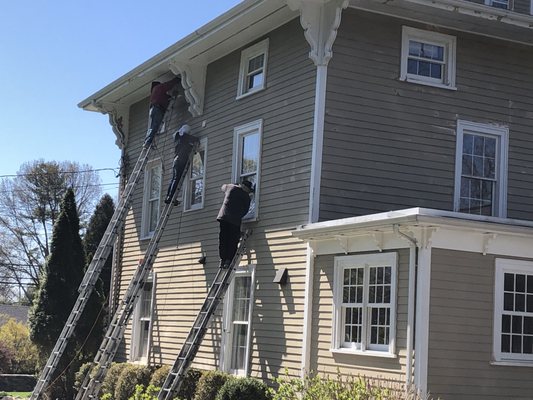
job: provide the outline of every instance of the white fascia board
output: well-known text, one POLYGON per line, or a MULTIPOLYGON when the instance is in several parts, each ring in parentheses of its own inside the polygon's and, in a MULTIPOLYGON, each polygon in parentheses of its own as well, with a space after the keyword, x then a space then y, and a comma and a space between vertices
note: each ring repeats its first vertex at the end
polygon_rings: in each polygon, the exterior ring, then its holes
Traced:
POLYGON ((434 227, 451 229, 455 231, 463 231, 483 233, 503 234, 516 236, 533 237, 533 221, 529 221, 492 217, 487 217, 447 211, 422 208, 412 208, 401 210, 381 213, 303 225, 292 232, 293 236, 305 241, 319 242, 341 237, 354 237, 377 232, 392 232, 394 225, 414 228, 419 227, 434 227))

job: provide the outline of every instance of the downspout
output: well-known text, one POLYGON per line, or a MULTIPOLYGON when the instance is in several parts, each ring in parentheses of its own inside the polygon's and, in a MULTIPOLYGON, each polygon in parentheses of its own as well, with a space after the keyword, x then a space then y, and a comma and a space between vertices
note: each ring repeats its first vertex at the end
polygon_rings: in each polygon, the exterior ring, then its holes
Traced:
MULTIPOLYGON (((313 131, 313 140, 310 183, 309 212, 308 219, 309 223, 317 222, 319 218, 320 192, 325 113, 326 105, 327 66, 332 56, 332 48, 341 19, 342 10, 348 6, 349 0, 287 0, 287 4, 291 9, 300 11, 300 22, 304 30, 304 35, 311 48, 309 54, 310 58, 316 66, 315 101, 313 131)), ((306 254, 306 278, 304 304, 304 319, 302 347, 301 374, 303 378, 309 371, 311 360, 311 348, 313 303, 314 255, 312 244, 308 243, 306 254)))
POLYGON ((409 242, 410 251, 409 262, 408 285, 408 310, 406 336, 407 345, 406 376, 406 387, 408 388, 412 383, 413 358, 414 340, 415 307, 416 283, 416 269, 418 253, 417 252, 417 240, 399 230, 399 225, 395 224, 393 228, 395 234, 403 238, 409 242))

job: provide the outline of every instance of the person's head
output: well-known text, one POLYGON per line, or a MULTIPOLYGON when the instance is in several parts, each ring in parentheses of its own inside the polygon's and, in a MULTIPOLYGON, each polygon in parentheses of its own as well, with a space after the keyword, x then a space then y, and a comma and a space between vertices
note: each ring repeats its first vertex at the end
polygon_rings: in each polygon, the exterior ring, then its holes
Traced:
POLYGON ((253 185, 250 181, 246 180, 243 180, 240 185, 243 190, 244 190, 248 193, 253 193, 255 190, 253 185))
POLYGON ((183 124, 174 134, 174 139, 175 139, 180 136, 182 136, 185 134, 190 134, 191 129, 189 125, 187 124, 183 124))
POLYGON ((153 81, 151 84, 151 93, 155 87, 161 84, 161 82, 157 81, 153 81))

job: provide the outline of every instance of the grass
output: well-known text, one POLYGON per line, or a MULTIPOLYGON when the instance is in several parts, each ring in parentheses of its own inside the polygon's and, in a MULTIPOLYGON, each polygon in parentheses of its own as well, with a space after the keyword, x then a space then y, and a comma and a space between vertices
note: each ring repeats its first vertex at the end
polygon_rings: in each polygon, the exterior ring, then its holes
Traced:
POLYGON ((30 397, 32 392, 1 392, 0 390, 0 396, 9 396, 14 397, 20 399, 26 399, 30 397))

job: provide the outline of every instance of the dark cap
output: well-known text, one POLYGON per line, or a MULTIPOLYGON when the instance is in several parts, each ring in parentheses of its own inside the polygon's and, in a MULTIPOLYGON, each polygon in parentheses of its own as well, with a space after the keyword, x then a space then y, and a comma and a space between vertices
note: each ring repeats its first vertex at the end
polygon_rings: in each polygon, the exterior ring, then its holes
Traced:
POLYGON ((254 192, 255 190, 252 183, 251 182, 247 180, 243 180, 241 184, 241 186, 246 186, 249 190, 250 192, 254 192))

